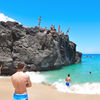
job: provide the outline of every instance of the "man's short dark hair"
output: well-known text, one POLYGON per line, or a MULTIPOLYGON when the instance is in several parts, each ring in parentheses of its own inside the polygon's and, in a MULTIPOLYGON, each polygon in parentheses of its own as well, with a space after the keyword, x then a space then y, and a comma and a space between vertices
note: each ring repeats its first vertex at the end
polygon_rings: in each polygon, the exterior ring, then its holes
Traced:
POLYGON ((90 74, 92 73, 90 72, 89 72, 90 74))
POLYGON ((17 66, 18 69, 22 69, 25 65, 24 62, 19 62, 17 66))
POLYGON ((70 77, 70 74, 68 74, 68 77, 70 77))

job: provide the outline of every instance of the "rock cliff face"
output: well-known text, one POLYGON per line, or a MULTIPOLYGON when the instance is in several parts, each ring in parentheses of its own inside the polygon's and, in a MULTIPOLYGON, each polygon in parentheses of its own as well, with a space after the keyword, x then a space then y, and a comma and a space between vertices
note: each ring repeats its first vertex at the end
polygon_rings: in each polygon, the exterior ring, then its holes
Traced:
POLYGON ((26 70, 31 71, 35 71, 50 70, 54 69, 61 68, 62 65, 68 65, 81 62, 81 55, 83 55, 79 52, 76 52, 76 44, 70 41, 68 36, 65 36, 59 35, 59 33, 55 31, 50 30, 46 30, 46 32, 44 29, 37 27, 34 28, 24 27, 16 22, 12 22, 8 21, 9 22, 0 22, 0 64, 1 62, 3 66, 2 70, 2 74, 9 75, 13 74, 16 70, 16 66, 19 61, 21 61, 25 62, 26 66, 26 70))

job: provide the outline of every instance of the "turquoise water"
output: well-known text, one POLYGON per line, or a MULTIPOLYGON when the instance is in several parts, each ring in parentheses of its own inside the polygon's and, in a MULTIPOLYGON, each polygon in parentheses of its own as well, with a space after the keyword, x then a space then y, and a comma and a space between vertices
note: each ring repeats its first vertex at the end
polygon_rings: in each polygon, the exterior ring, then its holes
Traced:
POLYGON ((100 82, 100 54, 84 54, 82 57, 82 61, 81 63, 68 66, 62 68, 62 69, 51 71, 41 72, 40 74, 44 76, 45 76, 46 80, 44 81, 51 83, 58 82, 65 83, 65 78, 66 78, 68 74, 70 74, 71 80, 71 84, 81 84, 90 82, 91 83, 96 82, 100 82), (91 70, 92 74, 90 76, 89 73, 91 70), (92 56, 90 57, 85 57, 87 56, 92 56))

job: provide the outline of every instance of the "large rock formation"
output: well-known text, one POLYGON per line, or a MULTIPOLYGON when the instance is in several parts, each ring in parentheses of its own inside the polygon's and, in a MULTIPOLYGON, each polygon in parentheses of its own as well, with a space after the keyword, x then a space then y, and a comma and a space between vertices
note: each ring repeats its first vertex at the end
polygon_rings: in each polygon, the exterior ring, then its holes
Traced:
POLYGON ((0 64, 1 62, 3 66, 2 70, 2 74, 8 75, 13 74, 16 70, 16 66, 19 61, 21 61, 25 62, 26 66, 26 70, 31 71, 36 71, 49 70, 54 69, 61 68, 62 65, 67 65, 81 62, 81 56, 82 54, 78 52, 76 52, 76 44, 70 41, 68 36, 63 36, 58 34, 58 32, 50 30, 45 31, 44 29, 37 27, 34 28, 24 27, 16 22, 12 22, 8 21, 9 22, 0 22, 0 64))

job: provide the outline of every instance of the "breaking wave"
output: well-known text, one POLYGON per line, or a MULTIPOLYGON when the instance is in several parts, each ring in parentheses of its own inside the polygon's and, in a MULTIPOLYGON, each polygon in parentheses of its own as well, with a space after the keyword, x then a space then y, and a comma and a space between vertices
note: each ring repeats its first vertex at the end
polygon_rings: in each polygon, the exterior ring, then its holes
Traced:
POLYGON ((70 85, 72 86, 68 87, 64 84, 62 83, 56 82, 52 85, 56 87, 58 91, 66 93, 66 92, 69 93, 83 94, 100 94, 100 83, 90 83, 78 84, 70 85))

